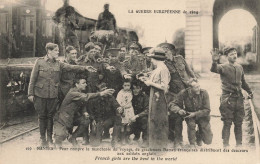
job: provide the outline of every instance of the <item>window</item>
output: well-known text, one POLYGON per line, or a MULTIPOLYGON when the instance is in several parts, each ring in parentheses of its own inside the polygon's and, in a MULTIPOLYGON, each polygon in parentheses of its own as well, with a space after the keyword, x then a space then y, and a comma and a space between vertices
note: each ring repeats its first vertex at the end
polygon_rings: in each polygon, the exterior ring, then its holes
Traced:
POLYGON ((0 13, 0 34, 3 34, 1 33, 6 34, 7 32, 7 21, 8 19, 7 18, 8 14, 6 13, 0 13))

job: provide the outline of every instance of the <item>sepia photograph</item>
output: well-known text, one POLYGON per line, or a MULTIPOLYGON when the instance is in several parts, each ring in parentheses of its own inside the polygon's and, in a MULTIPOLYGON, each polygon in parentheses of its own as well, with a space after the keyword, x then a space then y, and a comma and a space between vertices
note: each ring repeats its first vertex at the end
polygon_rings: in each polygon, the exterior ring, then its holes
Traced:
POLYGON ((260 164, 260 28, 260 0, 58 0, 0 0, 0 164, 37 164, 53 163, 57 164, 78 163, 99 163, 103 164, 132 163, 227 164, 260 164))

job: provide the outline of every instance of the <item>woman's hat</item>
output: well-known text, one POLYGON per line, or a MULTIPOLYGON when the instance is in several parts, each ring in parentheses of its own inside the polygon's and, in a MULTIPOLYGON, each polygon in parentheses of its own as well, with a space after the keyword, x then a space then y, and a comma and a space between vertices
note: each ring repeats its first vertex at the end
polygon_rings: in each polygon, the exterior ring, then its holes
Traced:
POLYGON ((154 47, 156 48, 153 48, 150 50, 148 55, 146 56, 153 58, 157 60, 162 60, 162 61, 166 59, 167 58, 165 54, 165 50, 164 52, 163 48, 159 47, 154 47))

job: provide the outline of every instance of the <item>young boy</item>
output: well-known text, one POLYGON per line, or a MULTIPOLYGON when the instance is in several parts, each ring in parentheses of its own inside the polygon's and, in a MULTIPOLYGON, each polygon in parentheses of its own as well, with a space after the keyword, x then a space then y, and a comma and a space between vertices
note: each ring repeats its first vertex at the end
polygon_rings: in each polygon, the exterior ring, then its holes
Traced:
POLYGON ((131 128, 131 132, 135 134, 134 140, 139 140, 140 136, 141 131, 142 132, 142 136, 143 142, 141 146, 142 147, 146 147, 148 146, 147 135, 147 123, 148 119, 149 103, 149 99, 147 95, 142 91, 142 83, 138 81, 133 81, 132 84, 133 97, 132 102, 135 116, 130 119, 132 123, 131 128))
MULTIPOLYGON (((112 95, 108 95, 103 97, 99 97, 88 102, 87 106, 90 117, 92 120, 91 132, 90 137, 90 144, 93 146, 99 146, 101 143, 102 139, 102 135, 104 131, 104 129, 108 129, 112 127, 114 127, 113 131, 112 144, 114 144, 114 142, 118 141, 119 130, 120 130, 121 119, 120 115, 118 111, 120 110, 120 106, 116 100, 112 95)), ((106 90, 106 83, 102 83, 97 86, 99 92, 106 90)))

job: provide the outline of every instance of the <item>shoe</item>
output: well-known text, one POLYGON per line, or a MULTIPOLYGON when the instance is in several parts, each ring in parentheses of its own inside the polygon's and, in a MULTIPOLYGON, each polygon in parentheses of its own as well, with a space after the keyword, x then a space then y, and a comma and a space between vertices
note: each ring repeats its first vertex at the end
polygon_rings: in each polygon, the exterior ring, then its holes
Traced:
POLYGON ((117 148, 121 147, 121 144, 120 146, 119 142, 112 141, 111 144, 112 147, 117 148))
POLYGON ((85 140, 82 144, 83 145, 89 145, 90 144, 89 140, 85 140))
POLYGON ((198 140, 197 138, 196 142, 198 146, 202 146, 202 140, 198 140))
POLYGON ((72 143, 73 146, 77 146, 78 145, 77 141, 75 137, 69 137, 68 140, 71 144, 72 143))
POLYGON ((181 149, 182 148, 182 144, 178 143, 174 143, 174 149, 181 149))
POLYGON ((190 144, 189 148, 192 149, 196 149, 197 148, 195 144, 190 144))
POLYGON ((41 139, 41 147, 48 147, 49 146, 48 142, 44 139, 41 139))
POLYGON ((149 145, 147 141, 143 141, 143 142, 140 147, 143 148, 147 148, 149 145))

